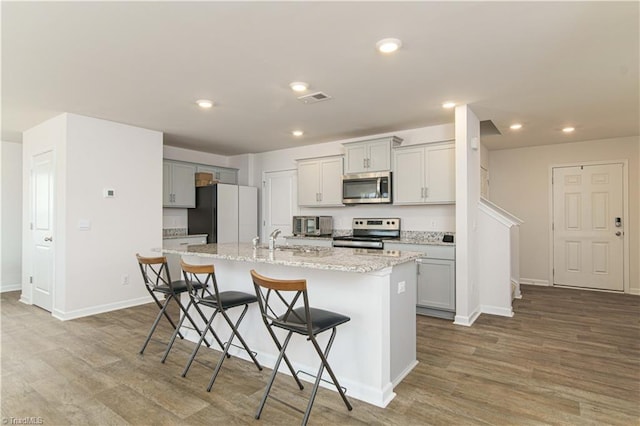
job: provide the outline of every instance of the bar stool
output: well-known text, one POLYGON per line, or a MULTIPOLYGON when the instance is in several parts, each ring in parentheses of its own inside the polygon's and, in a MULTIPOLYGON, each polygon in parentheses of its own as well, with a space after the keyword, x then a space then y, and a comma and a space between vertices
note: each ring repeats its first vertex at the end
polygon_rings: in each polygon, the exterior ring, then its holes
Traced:
MULTIPOLYGON (((233 340, 237 336, 242 345, 260 372, 262 368, 257 359, 254 352, 252 352, 239 332, 238 328, 248 309, 249 304, 257 302, 257 296, 239 291, 219 291, 215 273, 215 265, 190 265, 181 260, 181 266, 192 303, 206 325, 199 341, 196 345, 181 375, 185 377, 208 331, 210 331, 223 350, 209 383, 207 391, 210 391, 221 368, 224 359, 230 357, 228 352, 233 340), (213 321, 219 312, 232 330, 232 334, 224 345, 212 326, 213 321), (242 312, 235 324, 234 324, 227 314, 227 310, 240 306, 245 306, 242 312), (201 308, 203 306, 213 308, 213 312, 208 319, 201 308), (203 292, 199 294, 197 288, 202 288, 203 292)), ((172 338, 176 339, 177 329, 172 338)))
POLYGON ((338 326, 349 321, 349 317, 329 311, 309 307, 306 280, 279 280, 262 276, 252 269, 251 274, 258 300, 263 320, 269 333, 280 352, 255 417, 259 419, 276 376, 280 364, 283 358, 298 386, 302 391, 303 387, 285 353, 293 333, 305 336, 313 345, 320 359, 321 363, 302 422, 303 426, 307 424, 323 372, 325 367, 348 410, 352 411, 352 407, 347 398, 343 389, 339 384, 327 360, 338 326), (316 335, 331 329, 331 336, 324 351, 319 345, 316 339, 316 335), (277 338, 273 330, 274 327, 289 331, 282 345, 277 338), (303 306, 294 307, 302 295, 303 306), (286 292, 295 293, 292 297, 285 297, 286 292))
POLYGON ((198 334, 202 334, 191 317, 188 312, 189 306, 185 308, 180 299, 180 295, 188 290, 185 281, 172 281, 170 275, 166 257, 145 257, 135 254, 143 277, 145 287, 160 310, 155 320, 139 353, 142 355, 155 331, 162 316, 164 316, 175 330, 174 334, 167 347, 165 354, 169 352, 177 334, 182 340, 184 337, 180 332, 180 326, 186 316, 189 320, 198 334), (177 326, 168 314, 167 309, 172 300, 175 300, 183 314, 177 326), (157 293, 164 299, 164 303, 161 303, 156 294, 157 293))

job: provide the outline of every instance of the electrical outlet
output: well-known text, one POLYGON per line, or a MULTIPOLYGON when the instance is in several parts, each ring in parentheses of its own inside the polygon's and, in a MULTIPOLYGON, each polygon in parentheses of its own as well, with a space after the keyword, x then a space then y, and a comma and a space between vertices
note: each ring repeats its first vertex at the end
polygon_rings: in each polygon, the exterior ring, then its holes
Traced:
POLYGON ((431 220, 431 227, 432 229, 436 229, 437 227, 437 221, 435 220, 431 220))
POLYGON ((398 291, 397 289, 398 294, 404 293, 406 289, 406 282, 404 281, 402 281, 398 283, 398 291))
POLYGON ((124 274, 123 276, 122 274, 121 281, 122 285, 129 285, 129 276, 128 274, 124 274))

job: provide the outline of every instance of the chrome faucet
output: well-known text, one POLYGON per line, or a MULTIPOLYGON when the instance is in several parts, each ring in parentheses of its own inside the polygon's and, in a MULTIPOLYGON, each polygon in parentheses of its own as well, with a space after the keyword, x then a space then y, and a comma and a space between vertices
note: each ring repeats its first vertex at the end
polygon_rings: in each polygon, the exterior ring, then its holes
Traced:
POLYGON ((278 236, 281 232, 281 230, 280 229, 276 229, 274 230, 273 230, 269 237, 269 250, 272 251, 275 249, 275 242, 278 236))
POLYGON ((252 241, 253 248, 256 249, 258 245, 260 237, 258 236, 257 236, 253 238, 252 241))

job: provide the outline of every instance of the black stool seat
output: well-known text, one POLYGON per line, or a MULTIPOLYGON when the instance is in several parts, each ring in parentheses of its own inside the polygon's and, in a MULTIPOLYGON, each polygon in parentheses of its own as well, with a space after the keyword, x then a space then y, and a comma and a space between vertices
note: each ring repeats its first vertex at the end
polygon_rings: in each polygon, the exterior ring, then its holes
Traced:
MULTIPOLYGON (((333 312, 315 308, 309 308, 311 327, 314 335, 333 328, 350 320, 348 316, 333 312)), ((308 326, 304 307, 300 307, 293 310, 290 314, 281 316, 273 321, 273 325, 283 329, 289 330, 304 335, 308 335, 308 326)))
POLYGON ((219 299, 214 295, 207 296, 198 300, 200 304, 214 308, 219 307, 226 309, 234 307, 257 302, 257 297, 254 295, 238 291, 224 291, 219 293, 219 299))
MULTIPOLYGON (((167 285, 159 285, 155 287, 154 291, 160 292, 162 293, 171 294, 172 292, 176 294, 183 293, 188 291, 188 287, 186 281, 182 280, 177 281, 173 281, 171 284, 172 288, 167 285)), ((194 284, 194 288, 199 290, 203 288, 203 286, 199 284, 194 284)))

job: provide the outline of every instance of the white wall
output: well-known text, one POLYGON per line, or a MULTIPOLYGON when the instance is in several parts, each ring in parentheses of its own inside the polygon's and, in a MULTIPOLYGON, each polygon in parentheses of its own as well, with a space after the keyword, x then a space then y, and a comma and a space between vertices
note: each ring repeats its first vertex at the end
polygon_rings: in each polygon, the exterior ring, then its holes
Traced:
POLYGON ((21 233, 22 221, 22 144, 7 142, 2 142, 1 153, 1 211, 0 215, 1 229, 1 240, 0 251, 1 255, 0 284, 0 292, 17 290, 21 290, 22 248, 22 237, 21 233))
POLYGON ((629 215, 625 232, 630 240, 630 293, 640 294, 639 274, 640 256, 640 178, 639 174, 640 152, 640 138, 636 137, 620 138, 505 150, 491 151, 490 159, 491 181, 491 200, 525 221, 520 230, 521 249, 520 254, 520 267, 521 281, 549 285, 550 255, 549 193, 550 189, 549 170, 552 165, 582 161, 628 160, 629 200, 629 215))
MULTIPOLYGON (((151 249, 162 246, 162 133, 73 114, 63 114, 24 133, 25 165, 31 154, 39 151, 45 145, 52 145, 56 148, 55 243, 55 281, 54 315, 64 320, 148 302, 149 298, 143 284, 134 253, 151 254, 151 249), (116 191, 115 198, 104 198, 103 191, 106 187, 116 191), (90 220, 90 230, 79 230, 79 220, 90 220), (129 285, 122 285, 123 276, 129 276, 129 285)), ((25 241, 29 240, 29 231, 25 229, 25 241)), ((26 260, 30 260, 30 252, 25 249, 26 260)), ((28 178, 25 182, 25 195, 29 185, 28 178)), ((26 261, 25 268, 27 275, 30 262, 26 261)), ((27 223, 29 209, 25 216, 27 223)))
MULTIPOLYGON (((260 186, 263 172, 297 169, 296 159, 327 156, 344 154, 343 143, 394 135, 403 139, 402 146, 441 141, 449 141, 454 139, 454 124, 447 124, 374 135, 319 144, 286 149, 255 154, 254 163, 254 176, 257 181, 255 186, 260 186)), ((352 225, 351 221, 353 217, 401 217, 403 230, 428 231, 448 231, 453 232, 455 228, 455 205, 418 206, 368 205, 357 205, 350 207, 316 208, 300 208, 300 215, 328 215, 333 216, 335 229, 351 229, 352 225)))

